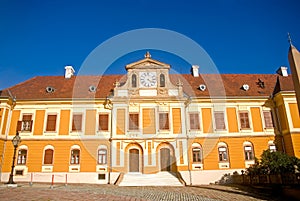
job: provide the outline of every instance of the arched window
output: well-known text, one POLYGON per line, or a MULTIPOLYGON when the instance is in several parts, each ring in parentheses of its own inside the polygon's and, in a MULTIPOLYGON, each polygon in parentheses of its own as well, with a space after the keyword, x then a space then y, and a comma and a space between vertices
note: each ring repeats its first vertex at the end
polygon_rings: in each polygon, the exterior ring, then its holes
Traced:
POLYGON ((202 161, 202 153, 201 146, 197 143, 193 143, 192 148, 193 159, 193 163, 201 163, 202 161))
POLYGON ((160 74, 160 87, 165 87, 165 75, 164 74, 160 74))
POLYGON ((71 153, 70 164, 74 165, 78 165, 80 161, 80 150, 76 148, 75 148, 71 150, 71 153))
POLYGON ((107 149, 101 148, 102 149, 98 149, 98 164, 102 165, 107 164, 107 149))
POLYGON ((228 149, 226 144, 224 143, 219 143, 218 146, 219 162, 227 162, 229 160, 228 153, 228 149))
POLYGON ((52 165, 53 163, 53 156, 54 150, 51 148, 47 148, 46 150, 45 148, 44 155, 44 164, 47 165, 52 165))
POLYGON ((244 142, 243 147, 244 145, 244 152, 245 160, 254 160, 254 154, 253 147, 252 143, 248 142, 244 142))
POLYGON ((137 78, 136 74, 133 74, 131 78, 131 83, 133 88, 137 87, 137 78))
POLYGON ((26 165, 27 155, 27 149, 19 149, 18 153, 17 162, 18 165, 26 165))

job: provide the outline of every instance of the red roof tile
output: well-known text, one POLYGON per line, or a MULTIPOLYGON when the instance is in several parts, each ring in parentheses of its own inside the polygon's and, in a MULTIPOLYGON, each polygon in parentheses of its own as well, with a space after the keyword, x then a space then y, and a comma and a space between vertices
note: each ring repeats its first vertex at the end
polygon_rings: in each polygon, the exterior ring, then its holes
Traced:
MULTIPOLYGON (((1 96, 7 95, 7 90, 9 89, 13 95, 19 100, 60 99, 83 98, 87 99, 100 98, 104 98, 111 94, 114 87, 114 82, 117 81, 123 83, 127 80, 127 75, 105 75, 103 76, 74 76, 70 79, 66 79, 62 76, 38 76, 16 85, 5 90, 4 89, 1 96), (56 90, 52 93, 46 93, 46 87, 52 87, 56 90), (96 92, 89 92, 89 86, 93 86, 97 87, 96 92)), ((183 84, 184 92, 188 95, 194 97, 224 96, 226 94, 227 97, 266 97, 272 94, 277 80, 278 75, 272 74, 223 74, 219 75, 213 74, 201 74, 200 77, 194 77, 189 74, 171 74, 170 77, 172 83, 176 85, 179 78, 183 84), (199 84, 205 84, 207 88, 204 92, 199 89, 199 84), (240 88, 244 85, 243 84, 249 85, 249 90, 246 91, 240 88), (265 84, 263 88, 258 85, 259 79, 265 84)), ((279 76, 280 86, 280 90, 288 90, 293 89, 291 76, 287 77, 283 77, 279 76)))

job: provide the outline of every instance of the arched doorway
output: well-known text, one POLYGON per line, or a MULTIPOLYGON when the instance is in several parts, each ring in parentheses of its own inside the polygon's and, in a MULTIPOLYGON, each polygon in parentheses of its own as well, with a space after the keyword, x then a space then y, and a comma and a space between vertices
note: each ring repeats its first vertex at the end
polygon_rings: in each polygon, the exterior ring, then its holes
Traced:
POLYGON ((170 149, 168 148, 161 148, 160 151, 160 166, 161 171, 171 171, 171 158, 170 149))
POLYGON ((135 148, 131 149, 129 151, 129 172, 140 172, 139 169, 139 150, 135 148))

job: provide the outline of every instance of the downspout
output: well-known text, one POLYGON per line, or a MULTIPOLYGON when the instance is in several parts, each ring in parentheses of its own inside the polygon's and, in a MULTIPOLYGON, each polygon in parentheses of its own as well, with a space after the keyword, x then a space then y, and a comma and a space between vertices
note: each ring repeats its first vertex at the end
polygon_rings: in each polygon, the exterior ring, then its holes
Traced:
MULTIPOLYGON (((191 187, 192 183, 192 177, 190 167, 190 160, 189 155, 190 157, 189 148, 189 139, 188 128, 187 124, 188 125, 187 119, 186 117, 185 119, 186 135, 187 139, 186 144, 187 142, 187 160, 188 164, 189 180, 189 184, 191 187)), ((185 114, 187 118, 187 116, 187 108, 191 102, 190 98, 189 98, 186 103, 185 106, 185 114)))
POLYGON ((112 161, 112 137, 113 121, 113 113, 111 100, 107 97, 106 98, 106 102, 105 100, 104 107, 105 109, 109 109, 111 111, 110 126, 110 135, 109 139, 110 147, 109 153, 110 159, 109 159, 108 176, 108 184, 112 183, 110 182, 111 178, 112 161))

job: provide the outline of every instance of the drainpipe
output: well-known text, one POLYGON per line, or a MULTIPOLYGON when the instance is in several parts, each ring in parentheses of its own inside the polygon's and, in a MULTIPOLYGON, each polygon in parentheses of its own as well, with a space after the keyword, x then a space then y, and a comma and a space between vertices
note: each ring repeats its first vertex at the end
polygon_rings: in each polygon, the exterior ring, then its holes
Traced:
POLYGON ((189 180, 189 184, 191 187, 192 183, 192 177, 190 167, 190 160, 189 155, 190 157, 189 148, 189 138, 187 124, 188 126, 187 117, 187 108, 191 102, 190 98, 186 101, 185 108, 185 116, 186 114, 185 122, 186 132, 186 136, 187 142, 186 140, 187 148, 187 160, 188 164, 189 180))
POLYGON ((107 96, 104 104, 104 108, 107 109, 109 109, 111 112, 110 125, 111 123, 110 128, 110 136, 109 140, 110 146, 109 155, 110 155, 108 171, 108 184, 110 184, 111 177, 112 161, 112 137, 113 121, 113 112, 111 100, 110 100, 107 96))

